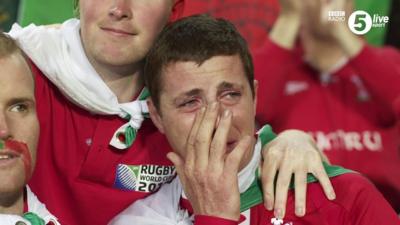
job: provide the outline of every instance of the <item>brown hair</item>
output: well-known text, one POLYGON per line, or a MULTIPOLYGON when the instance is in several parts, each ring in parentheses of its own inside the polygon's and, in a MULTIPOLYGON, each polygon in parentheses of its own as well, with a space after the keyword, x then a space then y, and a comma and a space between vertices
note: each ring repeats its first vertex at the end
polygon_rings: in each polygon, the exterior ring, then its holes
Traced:
POLYGON ((161 33, 149 53, 146 60, 144 71, 144 77, 145 83, 150 93, 155 106, 159 109, 159 98, 162 87, 162 80, 161 75, 163 71, 168 64, 180 61, 189 61, 196 62, 199 66, 204 62, 214 56, 228 56, 239 55, 241 59, 244 69, 254 97, 254 70, 251 56, 246 42, 236 29, 232 23, 224 19, 216 19, 206 15, 193 15, 179 20, 167 26, 161 33))
POLYGON ((19 54, 23 55, 22 52, 18 46, 14 39, 13 39, 8 35, 6 33, 0 32, 0 58, 3 58, 11 55, 15 53, 19 53, 19 54))
POLYGON ((29 63, 29 59, 26 55, 20 48, 15 40, 7 34, 3 32, 0 32, 0 59, 12 56, 14 54, 20 55, 25 62, 28 67, 30 72, 33 74, 32 71, 31 64, 29 63))

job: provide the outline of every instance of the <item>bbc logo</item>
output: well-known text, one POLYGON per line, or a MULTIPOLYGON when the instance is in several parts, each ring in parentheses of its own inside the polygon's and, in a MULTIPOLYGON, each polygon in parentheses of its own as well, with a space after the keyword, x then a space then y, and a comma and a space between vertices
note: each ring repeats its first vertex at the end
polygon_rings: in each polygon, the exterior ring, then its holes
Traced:
POLYGON ((345 15, 345 11, 329 11, 328 14, 329 17, 344 17, 345 15))

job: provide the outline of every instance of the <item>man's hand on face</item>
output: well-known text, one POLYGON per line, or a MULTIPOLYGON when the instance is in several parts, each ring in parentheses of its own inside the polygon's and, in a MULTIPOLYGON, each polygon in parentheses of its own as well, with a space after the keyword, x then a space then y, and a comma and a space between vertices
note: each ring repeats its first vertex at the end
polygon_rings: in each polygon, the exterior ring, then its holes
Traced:
POLYGON ((264 201, 265 207, 269 210, 275 209, 275 216, 279 218, 284 218, 286 207, 287 194, 292 175, 294 175, 295 195, 295 212, 297 216, 301 216, 305 215, 306 203, 307 173, 312 173, 319 181, 328 199, 333 200, 335 195, 332 185, 324 169, 322 162, 324 157, 317 148, 311 136, 301 131, 295 130, 288 130, 279 134, 276 138, 263 148, 263 162, 261 175, 263 185, 264 201), (276 184, 274 183, 278 169, 279 171, 276 184))
POLYGON ((186 194, 193 208, 195 215, 205 215, 218 217, 233 220, 238 220, 240 215, 240 196, 238 186, 238 176, 239 166, 243 155, 250 147, 252 140, 250 136, 245 136, 231 152, 226 152, 226 145, 232 118, 232 113, 228 110, 223 111, 221 116, 218 103, 213 103, 206 108, 204 107, 198 111, 186 144, 186 156, 183 157, 173 152, 169 153, 168 157, 174 164, 186 194))

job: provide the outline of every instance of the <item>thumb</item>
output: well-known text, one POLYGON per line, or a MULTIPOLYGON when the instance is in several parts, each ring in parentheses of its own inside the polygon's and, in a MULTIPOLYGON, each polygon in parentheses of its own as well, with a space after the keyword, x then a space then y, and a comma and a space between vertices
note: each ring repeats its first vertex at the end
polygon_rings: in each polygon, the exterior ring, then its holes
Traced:
POLYGON ((176 153, 174 152, 169 152, 167 155, 167 157, 174 165, 177 171, 178 175, 183 171, 184 162, 182 158, 176 153))

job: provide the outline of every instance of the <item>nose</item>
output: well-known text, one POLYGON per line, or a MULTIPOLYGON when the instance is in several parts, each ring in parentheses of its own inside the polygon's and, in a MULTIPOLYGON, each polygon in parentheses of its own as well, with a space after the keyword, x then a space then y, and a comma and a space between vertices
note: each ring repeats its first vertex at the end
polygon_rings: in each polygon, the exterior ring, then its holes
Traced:
POLYGON ((125 19, 128 18, 128 19, 132 17, 133 14, 132 11, 131 7, 130 2, 129 0, 114 0, 114 2, 111 6, 109 10, 109 16, 117 20, 125 19))
POLYGON ((4 113, 0 113, 0 139, 4 140, 9 138, 10 134, 10 133, 7 122, 6 117, 5 118, 4 113))

